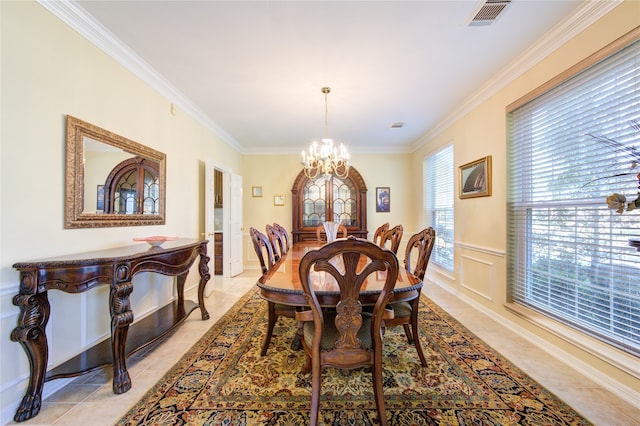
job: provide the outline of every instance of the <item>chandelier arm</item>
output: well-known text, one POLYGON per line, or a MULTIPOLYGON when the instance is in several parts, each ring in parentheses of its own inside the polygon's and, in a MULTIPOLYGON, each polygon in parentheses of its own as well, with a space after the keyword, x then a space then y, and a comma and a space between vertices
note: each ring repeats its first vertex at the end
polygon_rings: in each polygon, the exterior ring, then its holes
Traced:
POLYGON ((333 140, 328 137, 328 95, 331 89, 324 86, 321 90, 325 97, 325 138, 321 139, 321 144, 318 148, 315 141, 309 149, 308 155, 304 150, 302 153, 302 161, 304 173, 309 179, 313 179, 322 173, 328 178, 333 174, 340 178, 347 178, 350 165, 348 160, 349 155, 345 147, 341 143, 339 149, 333 145, 333 140))
POLYGON ((319 169, 317 168, 309 167, 305 167, 304 169, 305 175, 306 175, 308 179, 312 180, 316 178, 317 177, 319 173, 319 169))

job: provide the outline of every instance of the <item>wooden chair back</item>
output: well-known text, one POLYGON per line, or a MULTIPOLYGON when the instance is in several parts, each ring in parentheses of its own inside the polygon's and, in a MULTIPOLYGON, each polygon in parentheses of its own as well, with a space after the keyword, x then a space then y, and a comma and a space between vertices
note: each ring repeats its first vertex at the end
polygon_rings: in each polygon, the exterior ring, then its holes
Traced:
MULTIPOLYGON (((317 241, 320 243, 324 241, 327 241, 325 228, 323 224, 320 224, 316 229, 317 241), (324 238, 322 237, 324 234, 324 238)), ((347 229, 344 225, 340 224, 339 223, 337 234, 338 238, 345 238, 349 235, 347 233, 347 229)))
POLYGON ((291 247, 291 242, 290 237, 288 231, 284 227, 277 223, 273 223, 274 228, 279 232, 282 239, 283 239, 284 245, 284 253, 288 252, 288 251, 291 247))
POLYGON ((389 228, 389 223, 387 222, 377 228, 373 236, 373 242, 376 244, 380 245, 381 240, 384 234, 389 228))
POLYGON ((250 236, 252 240, 255 251, 261 265, 262 272, 263 276, 267 271, 273 267, 275 263, 275 259, 271 242, 270 241, 267 236, 251 226, 250 231, 250 236))
POLYGON ((390 250, 397 254, 402 237, 403 233, 403 225, 397 225, 392 228, 386 231, 383 235, 381 239, 380 246, 385 248, 388 241, 390 244, 390 250))
POLYGON ((310 363, 312 375, 311 425, 317 425, 321 390, 321 370, 325 367, 349 369, 371 366, 374 392, 380 424, 386 425, 387 421, 382 384, 382 377, 383 321, 392 311, 385 309, 397 281, 399 265, 398 260, 394 253, 369 241, 352 236, 347 238, 331 242, 318 249, 306 253, 300 261, 299 276, 304 295, 308 301, 310 310, 295 313, 298 321, 306 321, 303 327, 304 333, 303 346, 307 355, 307 371, 310 363), (340 289, 339 301, 334 312, 323 310, 316 297, 314 289, 318 276, 318 272, 311 273, 312 269, 325 275, 323 279, 335 279, 340 289), (385 284, 372 311, 366 315, 362 315, 362 306, 359 300, 360 291, 368 276, 386 270, 385 284))
POLYGON ((434 228, 429 227, 413 235, 409 240, 406 247, 404 261, 405 269, 410 272, 415 276, 423 280, 433 248, 435 241, 436 234, 434 228), (413 253, 417 253, 416 261, 412 272, 412 260, 411 260, 413 253))
POLYGON ((271 244, 275 260, 277 261, 287 252, 285 237, 280 233, 275 226, 266 223, 266 234, 271 244))

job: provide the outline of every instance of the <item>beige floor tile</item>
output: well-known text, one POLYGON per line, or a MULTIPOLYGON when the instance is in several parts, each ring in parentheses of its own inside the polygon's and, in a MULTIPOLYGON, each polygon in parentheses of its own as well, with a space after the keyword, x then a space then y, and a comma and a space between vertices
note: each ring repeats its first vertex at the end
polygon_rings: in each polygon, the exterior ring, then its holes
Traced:
POLYGON ((636 426, 640 425, 640 410, 633 407, 626 403, 616 396, 601 388, 567 387, 557 390, 556 394, 584 416, 597 425, 616 426, 636 426))
POLYGON ((125 401, 121 402, 111 401, 107 404, 100 402, 84 403, 78 404, 55 422, 54 425, 67 426, 79 425, 80 426, 110 426, 117 422, 121 417, 129 408, 131 404, 125 401))
POLYGON ((70 403, 79 403, 84 401, 92 394, 97 391, 103 385, 89 384, 80 384, 70 383, 47 398, 47 402, 70 403))
POLYGON ((43 401, 41 409, 39 413, 36 417, 20 423, 11 422, 7 425, 43 426, 53 425, 54 423, 77 405, 73 403, 54 403, 46 401, 43 401))

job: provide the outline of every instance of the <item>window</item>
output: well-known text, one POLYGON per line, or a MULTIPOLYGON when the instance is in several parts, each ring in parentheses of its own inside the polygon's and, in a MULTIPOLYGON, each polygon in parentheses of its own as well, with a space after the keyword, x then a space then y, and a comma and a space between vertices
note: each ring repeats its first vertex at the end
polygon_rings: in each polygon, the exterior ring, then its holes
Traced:
POLYGON ((598 56, 579 67, 581 71, 515 107, 508 107, 508 269, 511 301, 526 306, 633 354, 640 355, 640 254, 629 243, 629 238, 640 238, 640 210, 619 213, 607 207, 606 198, 614 192, 626 195, 628 202, 638 197, 638 168, 631 168, 640 157, 640 41, 636 41, 606 57, 598 56))
POLYGON ((454 190, 453 146, 449 146, 424 159, 423 164, 424 194, 424 221, 426 225, 434 228, 436 232, 436 239, 430 261, 448 270, 453 272, 454 238, 454 212, 453 208, 454 190))

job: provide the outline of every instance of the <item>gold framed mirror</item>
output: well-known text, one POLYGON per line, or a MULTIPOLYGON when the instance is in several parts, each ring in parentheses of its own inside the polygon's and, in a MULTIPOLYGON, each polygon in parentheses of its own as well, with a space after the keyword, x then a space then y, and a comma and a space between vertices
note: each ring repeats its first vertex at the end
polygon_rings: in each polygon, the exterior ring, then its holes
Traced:
POLYGON ((66 119, 66 160, 65 205, 65 228, 85 228, 154 225, 165 224, 166 174, 166 158, 165 154, 67 114, 66 119))

